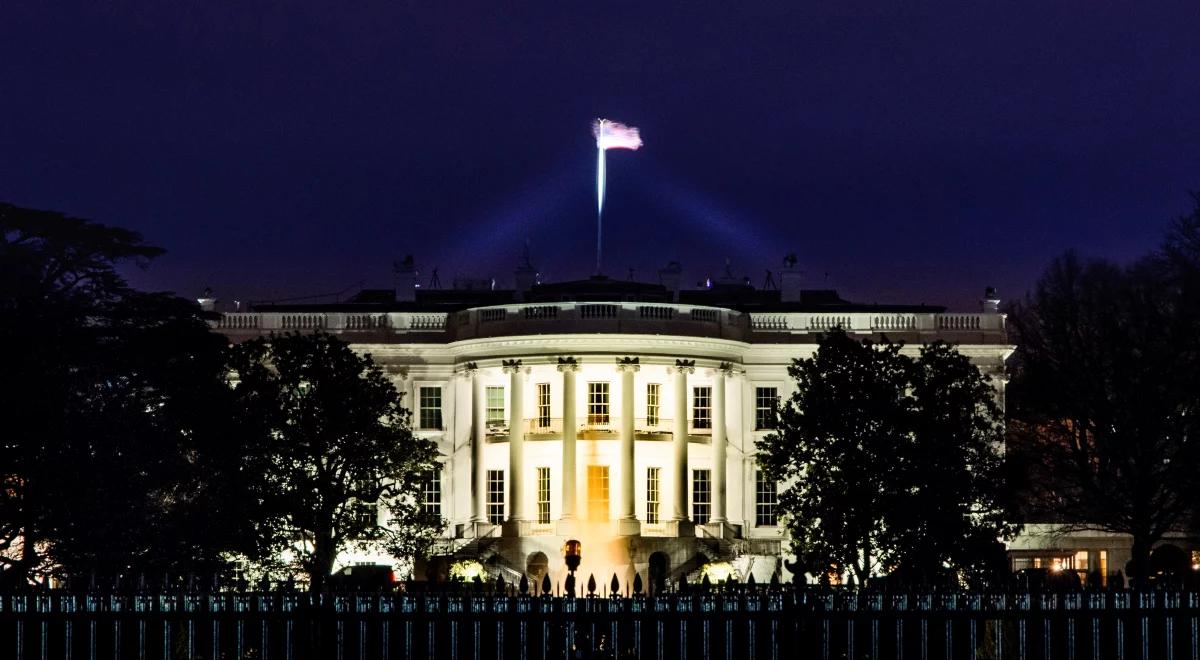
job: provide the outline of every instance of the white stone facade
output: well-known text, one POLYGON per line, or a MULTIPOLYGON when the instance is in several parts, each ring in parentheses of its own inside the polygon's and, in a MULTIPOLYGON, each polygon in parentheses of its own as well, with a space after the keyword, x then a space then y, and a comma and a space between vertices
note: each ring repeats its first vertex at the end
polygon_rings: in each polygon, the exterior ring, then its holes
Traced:
MULTIPOLYGON (((600 575, 650 570, 651 554, 664 552, 668 578, 688 573, 707 561, 726 558, 765 581, 778 570, 782 528, 757 514, 771 501, 769 490, 757 478, 755 441, 768 432, 757 412, 772 387, 779 398, 789 397, 793 383, 786 372, 791 360, 812 355, 818 333, 838 325, 855 334, 903 340, 914 355, 921 344, 941 338, 954 343, 1002 387, 1003 362, 1013 349, 1007 342, 1002 313, 950 314, 926 311, 743 312, 732 308, 613 300, 469 307, 451 312, 424 311, 284 310, 225 315, 216 325, 234 341, 275 331, 319 329, 338 335, 383 365, 413 412, 413 432, 436 442, 443 464, 438 486, 440 515, 449 523, 441 549, 446 555, 482 557, 494 572, 512 577, 529 569, 533 552, 545 553, 552 576, 562 574, 561 544, 568 538, 583 539, 585 560, 600 575)), ((346 555, 342 562, 390 560, 346 555)))

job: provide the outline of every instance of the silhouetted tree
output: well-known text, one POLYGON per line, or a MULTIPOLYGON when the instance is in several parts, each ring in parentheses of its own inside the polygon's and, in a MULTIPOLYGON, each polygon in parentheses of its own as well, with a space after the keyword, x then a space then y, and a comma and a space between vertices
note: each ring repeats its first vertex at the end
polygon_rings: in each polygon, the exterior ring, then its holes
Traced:
POLYGON ((929 580, 953 570, 971 570, 995 555, 995 539, 1016 532, 1005 520, 999 455, 1001 419, 991 384, 969 360, 944 343, 924 347, 916 360, 901 353, 901 346, 888 342, 856 341, 837 328, 819 339, 818 351, 810 358, 793 360, 788 372, 796 380, 796 391, 780 409, 777 431, 757 442, 760 464, 770 477, 787 483, 778 500, 800 565, 814 576, 849 570, 860 583, 877 571, 899 569, 908 579, 929 580))
POLYGON ((144 293, 131 289, 116 269, 125 262, 143 264, 163 251, 144 244, 137 233, 55 213, 0 204, 0 346, 4 347, 5 376, 0 382, 5 430, 0 443, 0 566, 9 585, 23 584, 39 573, 117 573, 131 570, 192 570, 213 564, 240 530, 214 519, 237 508, 219 506, 228 454, 221 454, 232 438, 216 401, 229 399, 224 379, 224 339, 210 332, 196 304, 170 295, 144 293))
POLYGON ((1197 418, 1200 408, 1200 371, 1197 324, 1200 319, 1196 227, 1200 222, 1199 211, 1177 223, 1163 250, 1126 267, 1102 260, 1085 260, 1069 252, 1053 261, 1026 300, 1009 310, 1017 351, 1010 399, 1012 417, 1010 444, 1028 470, 1027 519, 1061 524, 1066 529, 1093 529, 1132 535, 1131 577, 1144 582, 1151 547, 1167 533, 1182 528, 1196 509, 1193 494, 1200 465, 1197 418))
POLYGON ((1001 450, 1004 440, 1004 423, 993 382, 965 357, 943 341, 923 346, 912 365, 908 391, 912 405, 908 412, 909 436, 898 452, 896 469, 892 474, 897 494, 886 518, 885 538, 892 551, 891 569, 898 578, 910 583, 956 582, 960 574, 976 584, 992 581, 1008 570, 1005 549, 1000 540, 1010 538, 1018 532, 1012 498, 1004 472, 1001 450))
POLYGON ((779 494, 779 505, 792 539, 793 550, 812 574, 851 570, 863 581, 882 560, 884 521, 891 494, 886 477, 896 466, 896 449, 903 443, 905 402, 898 396, 907 384, 908 368, 898 346, 856 342, 839 329, 820 337, 818 350, 812 358, 794 360, 787 370, 797 386, 789 401, 780 408, 776 431, 757 442, 760 465, 771 479, 790 482, 779 494))
POLYGON ((348 546, 385 548, 401 558, 422 552, 440 529, 440 521, 427 520, 421 513, 420 479, 435 467, 436 449, 432 442, 415 437, 409 427, 410 412, 401 406, 401 395, 369 355, 360 355, 331 334, 296 334, 257 339, 235 347, 232 363, 237 394, 245 409, 247 424, 256 427, 259 442, 248 452, 246 477, 252 481, 261 505, 254 518, 262 536, 275 553, 287 550, 295 552, 297 566, 309 575, 311 590, 321 590, 339 551, 348 546))

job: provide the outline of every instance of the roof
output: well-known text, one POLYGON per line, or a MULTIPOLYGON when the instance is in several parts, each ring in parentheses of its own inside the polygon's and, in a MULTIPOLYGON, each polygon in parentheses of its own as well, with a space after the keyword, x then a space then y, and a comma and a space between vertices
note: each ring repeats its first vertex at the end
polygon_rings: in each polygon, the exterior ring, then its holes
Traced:
POLYGON ((583 280, 536 284, 522 296, 512 289, 470 288, 416 289, 413 301, 396 301, 396 289, 365 289, 343 302, 273 304, 261 303, 253 306, 256 311, 295 312, 327 311, 338 312, 426 311, 433 312, 453 312, 471 308, 527 302, 531 303, 570 302, 616 302, 679 303, 692 305, 718 307, 747 312, 897 312, 938 313, 946 311, 945 306, 918 304, 864 304, 845 300, 833 289, 801 290, 798 300, 784 301, 779 289, 757 289, 746 283, 720 281, 704 288, 679 290, 676 302, 675 293, 662 284, 613 279, 605 276, 593 276, 583 280))

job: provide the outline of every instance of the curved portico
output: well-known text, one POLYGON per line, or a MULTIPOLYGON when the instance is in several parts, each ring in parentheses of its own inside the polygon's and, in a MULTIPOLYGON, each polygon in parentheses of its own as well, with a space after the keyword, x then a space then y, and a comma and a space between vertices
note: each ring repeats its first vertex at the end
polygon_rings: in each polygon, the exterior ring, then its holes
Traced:
POLYGON ((695 534, 690 495, 692 469, 703 465, 708 510, 713 523, 724 523, 727 506, 727 405, 725 378, 732 373, 731 362, 713 359, 591 353, 587 355, 527 355, 521 359, 504 358, 472 359, 463 369, 470 374, 470 452, 472 467, 472 518, 501 527, 503 536, 568 535, 581 524, 607 523, 615 536, 689 536, 695 534), (496 519, 498 466, 505 465, 503 519, 496 519), (548 492, 544 486, 547 479, 559 485, 548 492), (506 407, 502 415, 494 406, 501 399, 506 407), (693 446, 704 449, 699 456, 688 449, 693 446), (699 367, 703 379, 693 378, 699 367), (503 399, 495 393, 503 386, 503 399))
POLYGON ((442 468, 422 485, 425 511, 449 523, 434 552, 444 557, 475 558, 511 582, 534 556, 548 558, 551 572, 562 579, 561 546, 566 539, 583 539, 587 566, 623 571, 651 571, 651 557, 673 579, 711 561, 741 561, 764 581, 777 569, 783 533, 775 515, 776 485, 764 478, 756 463, 755 442, 771 430, 775 403, 791 390, 787 369, 792 359, 812 355, 820 333, 837 326, 862 337, 882 335, 906 342, 906 352, 936 338, 954 343, 980 367, 996 373, 1009 352, 1001 313, 951 314, 926 306, 857 306, 820 291, 813 306, 780 290, 752 291, 743 286, 692 291, 594 278, 586 282, 534 287, 524 293, 483 290, 421 290, 405 301, 265 308, 225 315, 214 325, 235 341, 279 331, 323 331, 340 336, 380 364, 393 378, 413 413, 413 432, 437 444, 442 468))

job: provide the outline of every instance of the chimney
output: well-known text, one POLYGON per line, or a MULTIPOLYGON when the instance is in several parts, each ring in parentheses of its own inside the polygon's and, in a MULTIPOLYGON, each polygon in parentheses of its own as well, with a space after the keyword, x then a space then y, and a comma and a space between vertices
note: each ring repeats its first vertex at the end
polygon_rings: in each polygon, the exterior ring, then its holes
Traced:
POLYGON ((658 273, 660 278, 660 282, 668 291, 671 295, 672 301, 678 301, 678 294, 680 287, 682 268, 680 263, 675 261, 670 261, 665 268, 659 269, 658 273))
POLYGON ((982 313, 999 313, 999 309, 1001 301, 994 287, 989 286, 985 288, 984 298, 980 301, 982 313))
POLYGON ((529 252, 529 246, 527 241, 524 248, 522 258, 514 272, 516 287, 515 295, 517 299, 523 301, 534 284, 538 282, 539 278, 539 274, 536 268, 532 265, 529 252))
POLYGON ((211 288, 205 288, 201 295, 197 300, 197 302, 203 312, 211 312, 215 311, 215 307, 217 300, 213 295, 211 288))
POLYGON ((784 257, 784 266, 779 275, 780 300, 784 302, 797 302, 801 301, 802 272, 797 267, 798 259, 793 252, 784 257))
POLYGON ((403 261, 393 263, 395 287, 395 301, 400 302, 411 302, 415 300, 418 273, 416 269, 413 255, 406 255, 403 261))

